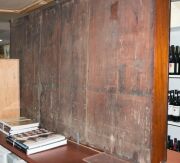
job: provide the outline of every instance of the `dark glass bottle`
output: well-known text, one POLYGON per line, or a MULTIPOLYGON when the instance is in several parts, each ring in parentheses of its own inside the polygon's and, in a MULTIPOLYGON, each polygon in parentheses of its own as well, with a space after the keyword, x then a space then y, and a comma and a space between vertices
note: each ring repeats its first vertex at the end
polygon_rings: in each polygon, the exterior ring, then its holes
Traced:
POLYGON ((178 140, 178 150, 176 151, 180 152, 180 140, 178 140))
POLYGON ((178 49, 178 55, 177 59, 179 64, 179 68, 178 73, 179 71, 178 75, 180 75, 180 46, 178 49))
POLYGON ((177 109, 178 114, 176 118, 176 122, 180 122, 180 90, 178 90, 177 93, 177 107, 178 111, 177 109))
POLYGON ((176 151, 177 151, 178 145, 177 138, 174 138, 173 150, 176 151))
POLYGON ((173 144, 173 139, 170 139, 170 148, 168 149, 173 150, 174 145, 173 144))
POLYGON ((174 55, 175 69, 174 71, 176 72, 174 72, 177 76, 179 73, 179 46, 176 46, 174 55))
POLYGON ((171 45, 169 53, 169 73, 170 75, 174 75, 175 73, 175 64, 174 51, 175 47, 174 49, 174 45, 171 45))
POLYGON ((175 90, 174 95, 173 110, 173 117, 172 117, 174 122, 179 122, 180 118, 180 111, 179 96, 179 91, 177 90, 175 90))
POLYGON ((174 100, 174 90, 170 90, 170 94, 168 106, 168 121, 172 121, 173 119, 173 114, 174 100))
POLYGON ((173 102, 172 103, 173 107, 172 112, 172 121, 175 122, 176 122, 177 108, 177 90, 174 90, 173 102))
POLYGON ((168 135, 167 140, 167 149, 170 149, 170 135, 168 135))

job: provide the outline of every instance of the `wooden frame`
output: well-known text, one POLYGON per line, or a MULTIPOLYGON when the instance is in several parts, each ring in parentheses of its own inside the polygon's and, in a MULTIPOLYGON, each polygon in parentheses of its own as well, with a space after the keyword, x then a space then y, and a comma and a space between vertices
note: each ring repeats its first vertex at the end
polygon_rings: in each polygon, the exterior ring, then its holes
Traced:
POLYGON ((165 161, 166 161, 167 157, 166 140, 167 136, 167 104, 168 82, 168 62, 169 40, 170 23, 169 21, 170 19, 170 0, 155 0, 155 9, 154 28, 155 26, 154 33, 154 66, 153 97, 152 101, 153 101, 152 123, 152 139, 151 158, 152 158, 151 162, 154 163, 159 163, 165 161))

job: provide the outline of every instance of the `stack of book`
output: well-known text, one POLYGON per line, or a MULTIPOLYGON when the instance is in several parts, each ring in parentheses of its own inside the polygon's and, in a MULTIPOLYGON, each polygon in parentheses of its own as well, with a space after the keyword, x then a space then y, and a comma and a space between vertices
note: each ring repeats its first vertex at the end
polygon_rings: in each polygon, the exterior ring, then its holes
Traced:
POLYGON ((11 119, 0 120, 0 132, 1 130, 4 134, 8 135, 12 135, 25 132, 34 130, 38 129, 39 125, 39 123, 37 122, 35 122, 30 119, 28 119, 24 117, 19 117, 21 118, 11 119))
POLYGON ((26 153, 28 155, 53 148, 67 144, 67 139, 63 136, 59 134, 56 134, 45 129, 41 129, 43 128, 31 131, 18 134, 16 134, 11 136, 7 136, 7 138, 6 140, 14 146, 20 149, 26 153))
POLYGON ((0 120, 0 131, 1 131, 6 134, 6 141, 18 148, 24 152, 28 155, 43 151, 60 146, 67 144, 67 140, 63 135, 57 134, 54 133, 45 129, 39 127, 39 123, 38 122, 34 122, 30 119, 24 118, 26 117, 20 117, 22 118, 5 120, 0 120))

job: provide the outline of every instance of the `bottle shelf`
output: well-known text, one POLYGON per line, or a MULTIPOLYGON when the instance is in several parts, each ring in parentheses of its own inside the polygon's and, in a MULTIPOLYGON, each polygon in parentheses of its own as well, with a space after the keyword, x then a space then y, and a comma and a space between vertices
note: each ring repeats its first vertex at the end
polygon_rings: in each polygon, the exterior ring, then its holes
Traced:
POLYGON ((180 75, 169 75, 169 78, 180 78, 180 75))
POLYGON ((175 126, 180 127, 180 122, 176 122, 168 121, 168 125, 172 125, 175 126))

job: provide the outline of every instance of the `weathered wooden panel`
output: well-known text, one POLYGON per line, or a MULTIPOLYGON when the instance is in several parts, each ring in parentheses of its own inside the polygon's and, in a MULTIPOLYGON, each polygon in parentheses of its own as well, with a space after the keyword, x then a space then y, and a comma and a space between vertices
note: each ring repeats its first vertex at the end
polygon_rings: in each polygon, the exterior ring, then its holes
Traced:
POLYGON ((55 130, 55 126, 54 125, 56 120, 59 107, 58 96, 59 93, 58 90, 59 85, 58 80, 58 76, 59 68, 58 63, 59 53, 60 31, 60 17, 59 10, 58 6, 56 7, 52 7, 42 11, 41 38, 41 45, 40 43, 41 51, 39 57, 39 82, 41 88, 40 95, 40 106, 41 124, 42 126, 51 130, 55 130))
POLYGON ((117 57, 118 52, 119 36, 119 27, 117 23, 117 21, 113 20, 111 22, 111 1, 107 1, 105 4, 103 1, 98 1, 97 3, 94 1, 90 1, 91 4, 90 11, 91 16, 90 21, 91 21, 90 26, 90 30, 89 34, 90 38, 89 47, 89 63, 88 84, 88 88, 95 91, 105 91, 116 92, 117 76, 117 65, 116 63, 118 58, 117 57))
POLYGON ((11 24, 11 57, 14 58, 19 58, 20 60, 20 75, 21 73, 20 80, 21 78, 20 83, 21 87, 20 91, 21 107, 21 115, 29 117, 33 119, 39 120, 39 94, 38 96, 39 89, 39 85, 38 70, 37 70, 39 65, 38 63, 40 48, 40 25, 41 19, 40 14, 38 11, 29 15, 14 21, 11 24))
MULTIPOLYGON (((24 44, 25 32, 25 28, 24 24, 25 26, 24 18, 18 18, 20 19, 11 21, 10 27, 11 31, 11 33, 10 38, 12 43, 10 47, 10 57, 13 58, 17 59, 21 58, 24 53, 24 44)), ((20 68, 21 68, 21 61, 20 63, 20 68)), ((20 73, 21 73, 21 69, 20 69, 20 73)))
POLYGON ((68 130, 65 131, 65 133, 70 134, 75 140, 77 135, 79 135, 80 139, 84 139, 84 131, 86 115, 86 81, 87 49, 88 29, 88 25, 89 21, 88 16, 89 16, 88 7, 88 1, 77 0, 79 1, 70 1, 62 5, 61 15, 62 23, 62 29, 61 34, 62 32, 61 41, 59 66, 60 100, 60 118, 62 123, 68 130))
POLYGON ((102 0, 97 1, 91 1, 90 11, 91 15, 90 20, 89 42, 88 85, 88 91, 87 95, 88 101, 87 107, 88 125, 87 123, 88 136, 87 140, 91 145, 96 146, 118 156, 134 160, 135 158, 144 162, 150 162, 150 130, 151 124, 150 122, 152 90, 152 71, 153 67, 152 62, 153 58, 153 54, 151 50, 153 41, 152 36, 153 30, 151 26, 153 17, 152 17, 150 12, 145 12, 150 9, 151 12, 152 7, 151 1, 132 1, 112 0, 105 2, 102 0))
POLYGON ((24 17, 24 26, 25 30, 24 34, 25 34, 23 47, 24 49, 24 53, 22 56, 23 63, 22 61, 21 66, 21 87, 22 85, 21 94, 21 115, 26 116, 36 120, 39 120, 40 116, 39 97, 39 79, 38 75, 39 63, 39 54, 41 49, 40 46, 40 31, 41 15, 38 11, 24 17))
POLYGON ((22 113, 29 116, 40 120, 43 127, 60 132, 74 139, 80 136, 80 142, 102 149, 109 153, 119 157, 129 159, 135 162, 146 163, 150 162, 150 153, 151 141, 150 137, 151 127, 152 95, 153 49, 153 0, 136 1, 132 0, 110 0, 106 1, 102 0, 67 0, 43 10, 31 14, 12 23, 12 32, 11 36, 12 44, 12 55, 14 50, 14 57, 18 56, 22 62, 21 95, 22 113), (20 43, 14 41, 16 36, 20 35, 18 23, 24 23, 24 27, 19 28, 25 30, 20 37, 24 41, 20 43), (18 50, 23 49, 18 55, 18 50))
POLYGON ((19 84, 19 60, 15 59, 0 59, 0 119, 4 119, 8 118, 19 117, 20 115, 20 96, 19 89, 20 91, 19 84))

